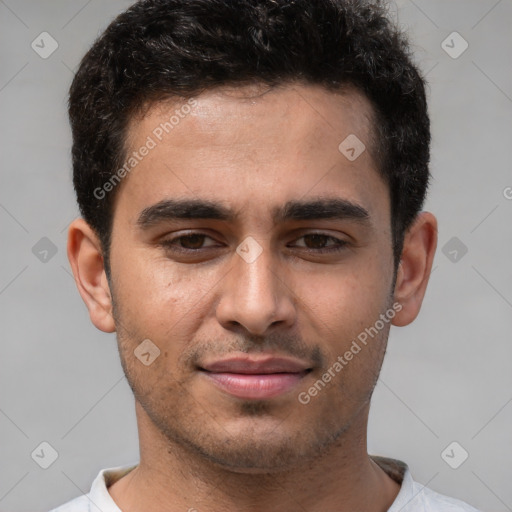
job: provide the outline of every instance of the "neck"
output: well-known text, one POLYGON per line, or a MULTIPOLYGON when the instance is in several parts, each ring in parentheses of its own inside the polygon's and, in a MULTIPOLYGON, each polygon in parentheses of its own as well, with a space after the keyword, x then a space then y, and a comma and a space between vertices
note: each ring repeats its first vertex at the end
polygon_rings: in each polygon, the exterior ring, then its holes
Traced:
POLYGON ((300 466, 272 473, 221 467, 188 448, 166 440, 137 403, 137 415, 140 443, 140 465, 111 486, 108 492, 123 512, 141 512, 149 509, 153 512, 171 512, 187 510, 202 512, 215 511, 261 510, 268 512, 298 509, 331 512, 351 512, 355 510, 365 510, 369 512, 383 512, 389 509, 400 488, 368 455, 366 449, 366 431, 368 415, 367 407, 350 426, 327 450, 314 459, 305 461, 300 466))

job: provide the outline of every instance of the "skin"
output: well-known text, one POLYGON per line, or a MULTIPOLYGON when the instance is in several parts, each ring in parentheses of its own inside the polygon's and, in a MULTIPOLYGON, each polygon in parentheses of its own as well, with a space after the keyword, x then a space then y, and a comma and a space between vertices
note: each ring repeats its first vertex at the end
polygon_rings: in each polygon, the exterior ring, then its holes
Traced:
MULTIPOLYGON (((391 322, 398 327, 411 323, 418 315, 428 281, 437 242, 437 224, 434 215, 422 211, 408 231, 394 284, 389 189, 377 171, 372 148, 372 109, 366 98, 352 88, 336 94, 314 85, 290 84, 273 89, 257 86, 210 90, 197 97, 197 105, 124 179, 117 190, 110 257, 111 281, 107 279, 98 237, 82 218, 74 221, 69 230, 68 253, 77 285, 95 326, 105 332, 116 332, 123 367, 135 395, 140 444, 140 465, 108 489, 122 511, 245 511, 320 510, 328 512, 387 511, 400 489, 367 455, 366 436, 370 398, 384 358, 390 322, 307 405, 299 403, 297 394, 308 390, 350 347, 352 341, 397 302, 402 306, 391 322), (215 387, 195 365, 231 354, 296 356, 313 368, 292 390, 275 397, 259 401, 236 398, 215 387), (200 198, 222 203, 239 214, 236 220, 192 219, 159 221, 144 229, 136 222, 142 211, 164 199, 200 198), (271 211, 289 201, 323 198, 341 198, 367 209, 368 219, 290 220, 273 225, 271 211), (354 161, 349 161, 337 148, 349 134, 355 134, 368 148, 354 161), (151 339, 161 354, 147 367, 133 355, 143 339, 151 339), (248 264, 235 250, 250 235, 263 250, 256 260, 248 264), (192 233, 207 234, 206 238, 182 240, 181 246, 197 252, 192 255, 179 254, 160 242, 192 233), (347 242, 339 252, 320 254, 317 249, 339 244, 329 236, 347 242), (305 236, 314 233, 326 235, 321 240, 305 236)), ((126 143, 130 151, 139 148, 158 125, 167 120, 180 103, 164 102, 149 106, 145 117, 133 118, 126 143)))

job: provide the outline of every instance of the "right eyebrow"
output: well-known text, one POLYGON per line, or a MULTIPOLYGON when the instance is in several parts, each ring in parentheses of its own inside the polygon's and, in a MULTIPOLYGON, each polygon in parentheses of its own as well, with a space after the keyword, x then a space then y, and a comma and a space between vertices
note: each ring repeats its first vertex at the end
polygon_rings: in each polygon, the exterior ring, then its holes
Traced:
POLYGON ((237 216, 234 212, 222 204, 206 200, 192 199, 166 199, 144 209, 140 214, 136 223, 142 228, 148 228, 161 222, 174 220, 191 219, 210 219, 228 221, 234 221, 237 216))

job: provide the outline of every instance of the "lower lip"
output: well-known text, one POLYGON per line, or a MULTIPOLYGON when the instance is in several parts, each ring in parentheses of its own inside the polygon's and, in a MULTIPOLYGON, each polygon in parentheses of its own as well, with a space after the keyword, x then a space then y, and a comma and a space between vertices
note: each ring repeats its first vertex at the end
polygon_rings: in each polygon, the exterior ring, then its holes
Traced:
POLYGON ((232 395, 239 398, 250 399, 266 399, 274 397, 289 391, 297 385, 308 372, 292 373, 256 374, 248 374, 218 373, 203 371, 204 374, 223 390, 232 395))

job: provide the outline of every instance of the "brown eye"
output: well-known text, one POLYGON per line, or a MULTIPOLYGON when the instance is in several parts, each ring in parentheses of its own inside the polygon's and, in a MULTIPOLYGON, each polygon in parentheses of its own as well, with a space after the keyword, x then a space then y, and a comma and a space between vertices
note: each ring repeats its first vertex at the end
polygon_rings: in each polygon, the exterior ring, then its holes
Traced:
POLYGON ((182 236, 175 240, 180 240, 180 246, 187 249, 199 249, 203 245, 206 235, 196 234, 186 236, 182 236))
POLYGON ((300 247, 310 251, 320 253, 325 252, 333 252, 342 250, 347 245, 346 241, 333 237, 329 235, 318 233, 311 233, 302 236, 298 240, 304 239, 304 245, 295 245, 296 247, 300 247), (334 242, 334 245, 327 246, 327 242, 334 242))
POLYGON ((323 235, 314 234, 310 234, 303 237, 305 241, 307 246, 310 248, 317 249, 324 248, 326 243, 327 243, 329 237, 327 237, 323 235), (309 246, 307 242, 311 242, 309 246))
POLYGON ((205 240, 209 239, 213 241, 213 239, 207 235, 202 233, 190 233, 190 234, 178 236, 174 238, 162 240, 160 244, 168 250, 179 252, 198 252, 202 249, 206 249, 214 247, 216 245, 211 245, 204 246, 205 240))

